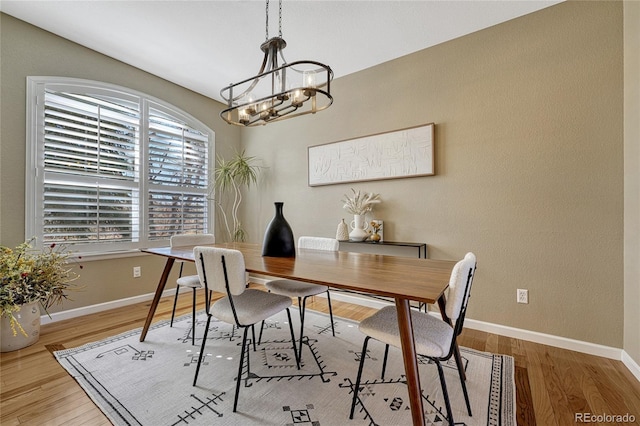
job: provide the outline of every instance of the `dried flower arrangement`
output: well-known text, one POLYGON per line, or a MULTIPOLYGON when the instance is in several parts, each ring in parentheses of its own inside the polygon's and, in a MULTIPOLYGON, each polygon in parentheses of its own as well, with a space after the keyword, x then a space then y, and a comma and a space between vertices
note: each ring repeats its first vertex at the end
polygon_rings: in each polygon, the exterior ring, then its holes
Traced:
POLYGON ((372 210, 374 205, 381 202, 380 195, 378 194, 357 191, 352 188, 353 196, 351 197, 345 194, 342 201, 344 209, 351 214, 358 215, 366 214, 372 210))
POLYGON ((63 247, 52 244, 45 250, 34 250, 30 240, 21 244, 14 249, 8 247, 0 246, 0 315, 9 317, 13 335, 17 336, 17 330, 26 335, 24 330, 13 314, 19 310, 22 305, 34 302, 39 302, 47 313, 49 308, 55 304, 61 303, 63 299, 68 299, 67 291, 78 288, 73 282, 79 278, 69 263, 70 253, 63 247))

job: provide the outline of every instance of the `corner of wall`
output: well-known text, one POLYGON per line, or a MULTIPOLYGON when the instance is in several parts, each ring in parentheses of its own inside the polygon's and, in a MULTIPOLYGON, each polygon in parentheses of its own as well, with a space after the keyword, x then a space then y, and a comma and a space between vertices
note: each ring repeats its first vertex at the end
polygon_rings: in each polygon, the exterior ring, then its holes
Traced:
POLYGON ((627 357, 626 366, 635 365, 634 375, 640 380, 640 332, 638 326, 640 322, 640 312, 637 307, 640 303, 640 265, 637 261, 640 257, 640 125, 637 119, 640 114, 640 83, 637 78, 640 73, 640 2, 624 1, 624 8, 624 194, 624 325, 623 358, 627 357))

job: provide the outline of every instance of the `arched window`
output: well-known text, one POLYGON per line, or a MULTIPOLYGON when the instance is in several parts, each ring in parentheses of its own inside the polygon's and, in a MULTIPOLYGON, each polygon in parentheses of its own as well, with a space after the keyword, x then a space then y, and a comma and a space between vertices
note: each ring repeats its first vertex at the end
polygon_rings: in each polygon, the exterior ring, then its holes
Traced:
POLYGON ((27 77, 27 112, 26 237, 37 237, 37 246, 64 242, 76 252, 88 253, 127 250, 168 244, 168 239, 176 233, 193 232, 211 232, 213 211, 209 198, 209 172, 214 151, 214 132, 195 118, 166 102, 126 88, 93 81, 52 77, 27 77))

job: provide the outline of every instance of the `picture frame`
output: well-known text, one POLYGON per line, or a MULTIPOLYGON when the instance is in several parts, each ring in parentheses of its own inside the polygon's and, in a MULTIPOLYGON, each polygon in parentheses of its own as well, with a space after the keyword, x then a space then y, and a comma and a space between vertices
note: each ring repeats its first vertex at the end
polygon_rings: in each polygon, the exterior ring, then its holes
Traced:
MULTIPOLYGON (((373 219, 369 222, 373 222, 379 225, 379 229, 378 234, 380 237, 379 242, 383 242, 384 240, 384 221, 379 219, 373 219)), ((373 231, 372 227, 370 227, 372 232, 374 232, 373 231)))
POLYGON ((364 181, 391 179, 434 175, 434 123, 428 124, 346 140, 308 147, 308 186, 317 186, 364 181))

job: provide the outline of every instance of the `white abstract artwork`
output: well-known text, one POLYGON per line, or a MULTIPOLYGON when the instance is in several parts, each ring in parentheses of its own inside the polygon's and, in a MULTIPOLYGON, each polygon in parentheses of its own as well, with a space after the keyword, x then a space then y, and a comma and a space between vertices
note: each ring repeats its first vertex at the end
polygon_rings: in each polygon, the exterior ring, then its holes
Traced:
POLYGON ((317 186, 360 181, 389 179, 419 176, 428 176, 434 174, 434 123, 426 125, 375 135, 310 147, 308 149, 308 166, 309 186, 317 186))

